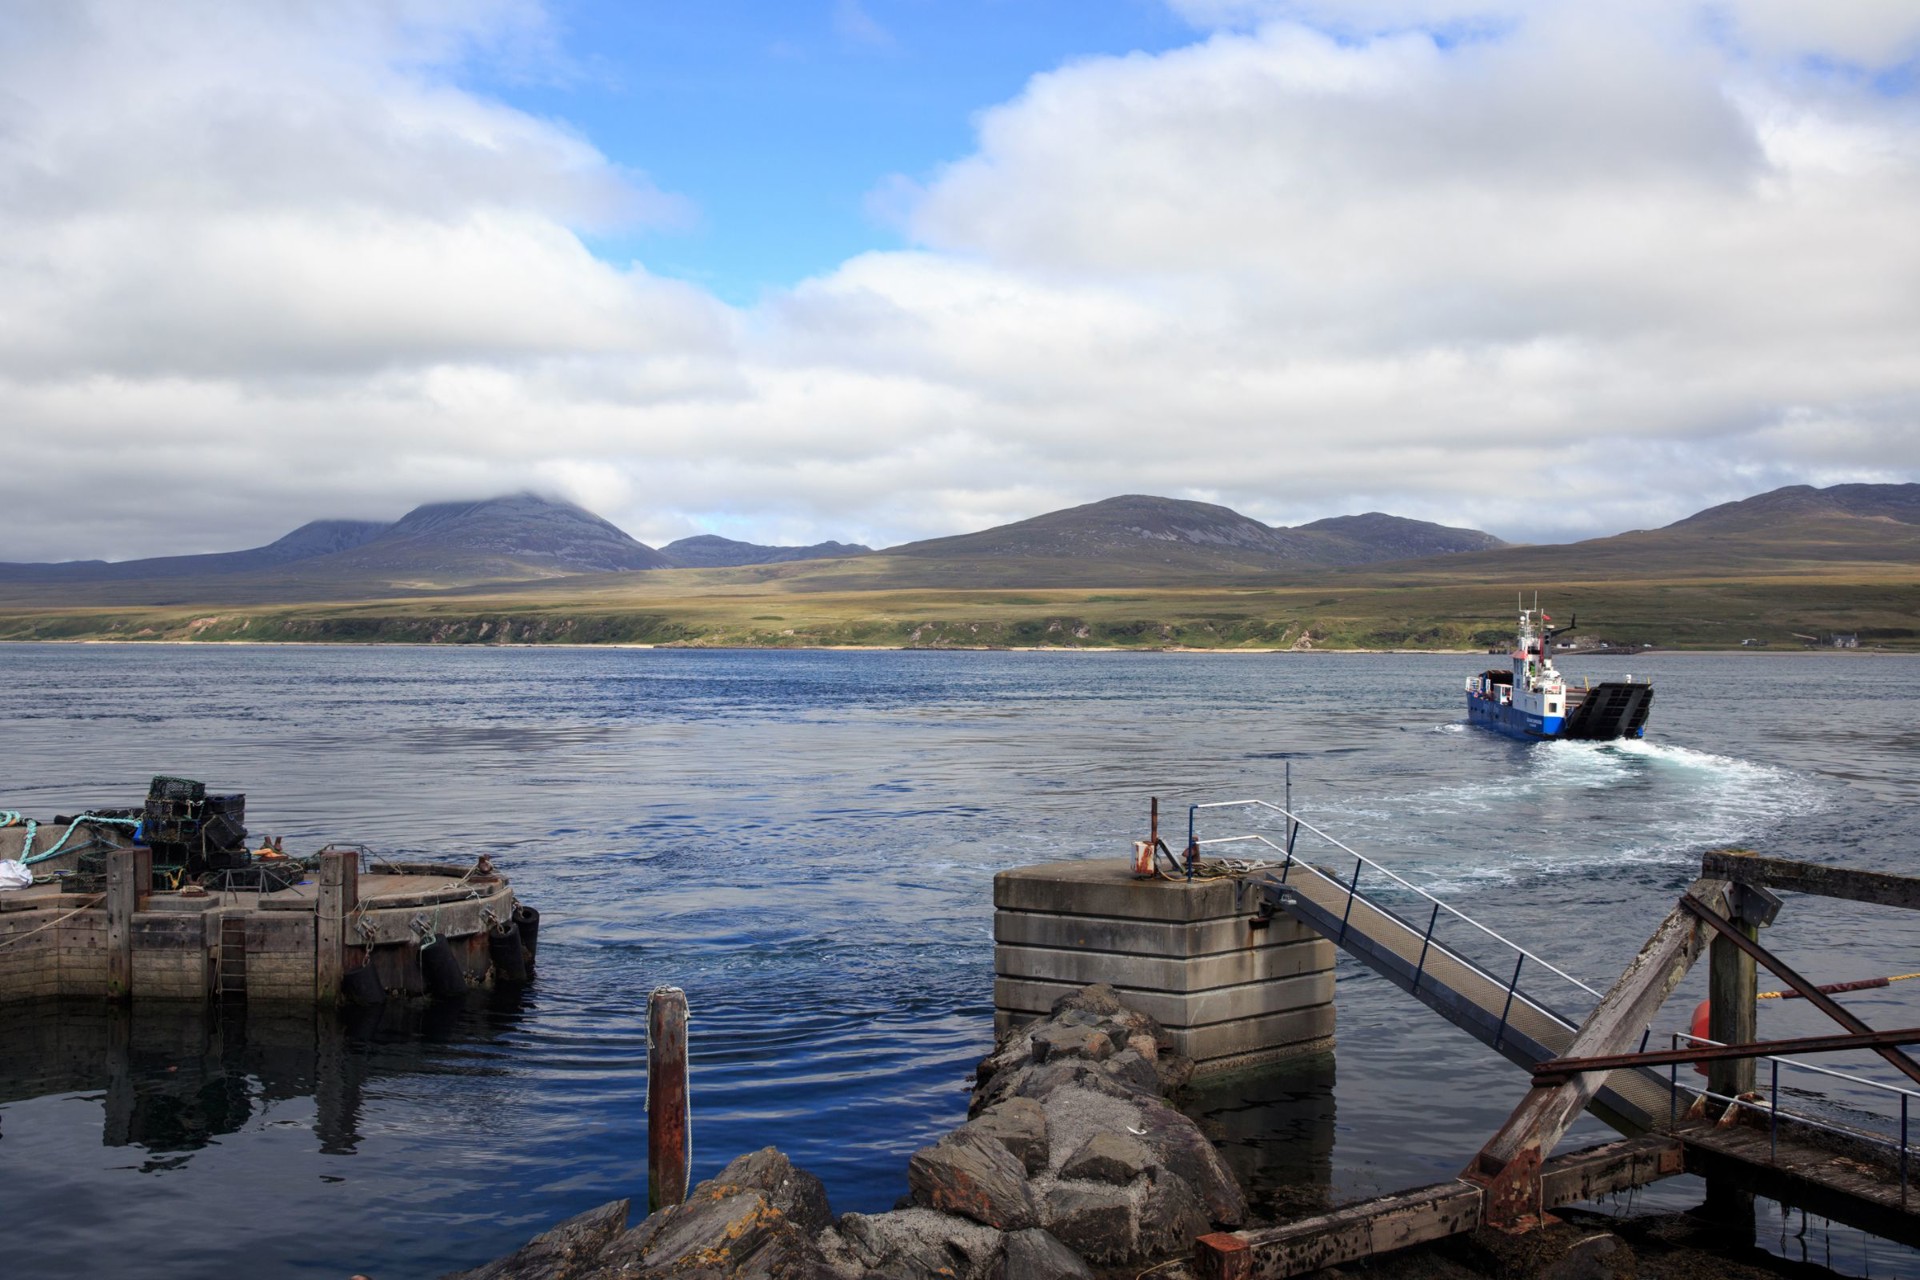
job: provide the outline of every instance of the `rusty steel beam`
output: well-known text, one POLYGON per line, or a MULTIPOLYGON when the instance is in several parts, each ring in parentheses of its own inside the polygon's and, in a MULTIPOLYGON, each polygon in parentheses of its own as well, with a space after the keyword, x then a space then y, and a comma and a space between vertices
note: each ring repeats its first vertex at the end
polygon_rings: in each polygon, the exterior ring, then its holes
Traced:
MULTIPOLYGON (((1873 1029, 1755 941, 1746 937, 1739 928, 1690 893, 1681 898, 1681 906, 1770 971, 1833 1020, 1857 1035, 1873 1035, 1873 1029)), ((1920 1084, 1920 1064, 1897 1048, 1881 1045, 1869 1047, 1915 1082, 1920 1084)))
POLYGON ((1701 1062, 1747 1059, 1792 1054, 1832 1052, 1914 1044, 1920 1044, 1920 1027, 1897 1030, 1812 1037, 1640 1052, 1581 1058, 1558 1058, 1535 1064, 1531 1069, 1537 1084, 1554 1083, 1584 1071, 1602 1071, 1701 1062))

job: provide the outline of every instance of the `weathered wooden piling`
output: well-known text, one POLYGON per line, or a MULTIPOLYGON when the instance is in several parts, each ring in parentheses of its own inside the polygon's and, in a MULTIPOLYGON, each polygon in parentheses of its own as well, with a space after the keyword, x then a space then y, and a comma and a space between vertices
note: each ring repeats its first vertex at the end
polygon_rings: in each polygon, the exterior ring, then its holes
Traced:
POLYGON ((113 850, 109 855, 107 888, 105 900, 108 956, 107 998, 115 1003, 132 998, 134 983, 133 917, 141 905, 141 898, 151 891, 152 852, 142 845, 113 850))
POLYGON ((358 902, 359 854, 352 850, 326 850, 320 856, 315 910, 316 930, 315 998, 320 1006, 332 1006, 340 1000, 348 941, 348 919, 358 902))
POLYGON ((648 1005, 648 1212, 682 1204, 689 1185, 689 1113, 687 1051, 688 1005, 683 991, 677 987, 658 987, 650 994, 648 1005))

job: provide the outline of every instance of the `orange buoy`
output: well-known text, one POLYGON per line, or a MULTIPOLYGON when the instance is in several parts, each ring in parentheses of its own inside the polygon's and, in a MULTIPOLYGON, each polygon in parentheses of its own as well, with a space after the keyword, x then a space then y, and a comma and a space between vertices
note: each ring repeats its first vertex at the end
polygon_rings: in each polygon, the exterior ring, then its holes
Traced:
MULTIPOLYGON (((1696 1043, 1709 1040, 1710 1014, 1710 1000, 1702 1000, 1697 1006, 1692 1019, 1691 1034, 1696 1043)), ((1709 1073, 1705 1063, 1694 1063, 1694 1069, 1698 1074, 1705 1075, 1709 1073)))

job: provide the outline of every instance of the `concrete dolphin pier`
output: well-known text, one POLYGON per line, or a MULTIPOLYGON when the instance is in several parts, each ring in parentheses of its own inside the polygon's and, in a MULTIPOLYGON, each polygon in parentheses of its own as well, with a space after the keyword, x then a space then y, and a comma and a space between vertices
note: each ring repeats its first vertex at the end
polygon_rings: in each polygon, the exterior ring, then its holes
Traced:
MULTIPOLYGON (((45 882, 0 893, 0 1005, 52 998, 336 1004, 349 983, 363 999, 454 994, 491 985, 497 977, 524 977, 533 949, 520 928, 538 917, 518 903, 510 883, 482 860, 470 866, 381 862, 357 848, 326 848, 306 867, 298 861, 259 864, 270 873, 245 887, 156 887, 152 852, 111 827, 99 827, 82 845, 105 866, 100 885, 75 892, 78 853, 40 865, 50 873, 45 882), (442 948, 452 963, 423 964, 428 948, 442 948), (353 978, 363 968, 374 978, 353 978)), ((0 830, 0 859, 19 858, 25 833, 14 828, 0 830)), ((37 829, 50 847, 67 837, 68 827, 44 824, 37 829)))
POLYGON ((1059 998, 1088 983, 1107 983, 1132 1007, 1150 1015, 1166 1030, 1176 1051, 1193 1062, 1196 1079, 1257 1068, 1296 1054, 1330 1048, 1335 1028, 1333 945, 1306 925, 1266 907, 1263 895, 1242 876, 1225 875, 1196 879, 1136 878, 1126 861, 1109 858, 1046 863, 1002 871, 994 877, 996 1035, 1047 1015, 1059 998))

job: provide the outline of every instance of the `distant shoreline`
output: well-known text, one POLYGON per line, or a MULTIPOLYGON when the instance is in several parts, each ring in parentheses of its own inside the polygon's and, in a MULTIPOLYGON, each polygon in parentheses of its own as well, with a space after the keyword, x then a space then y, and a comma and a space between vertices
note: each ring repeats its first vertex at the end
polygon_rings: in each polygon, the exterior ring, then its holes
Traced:
MULTIPOLYGON (((1087 655, 1142 654, 1228 656, 1409 656, 1500 657, 1505 655, 1480 648, 1275 648, 1163 646, 837 645, 666 644, 635 642, 471 642, 256 640, 217 640, 74 638, 70 639, 0 639, 0 646, 89 646, 145 648, 166 647, 199 648, 241 647, 248 648, 483 650, 662 650, 692 652, 905 652, 982 653, 1003 652, 1087 655)), ((1553 655, 1556 660, 1586 656, 1626 660, 1636 656, 1827 656, 1853 658, 1916 656, 1914 651, 1876 648, 1736 648, 1652 648, 1639 651, 1584 654, 1570 650, 1553 655)))

